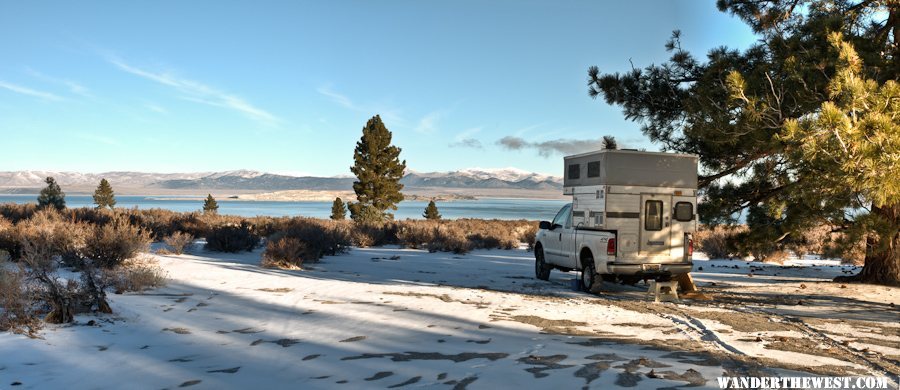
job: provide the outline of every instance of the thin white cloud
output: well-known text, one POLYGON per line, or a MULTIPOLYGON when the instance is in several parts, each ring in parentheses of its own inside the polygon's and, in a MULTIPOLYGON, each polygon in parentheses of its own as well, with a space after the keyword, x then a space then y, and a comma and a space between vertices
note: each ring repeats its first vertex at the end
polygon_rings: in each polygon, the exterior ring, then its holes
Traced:
POLYGON ((21 94, 39 98, 44 100, 55 101, 59 101, 64 99, 59 96, 52 93, 41 91, 18 85, 10 83, 0 80, 0 88, 7 89, 7 90, 21 94))
POLYGON ((179 77, 168 73, 160 73, 146 70, 133 66, 114 56, 108 56, 107 61, 124 71, 156 82, 173 88, 186 95, 186 100, 229 109, 240 113, 253 120, 265 125, 276 126, 281 122, 276 116, 260 108, 255 106, 238 96, 221 91, 197 81, 179 77))
POLYGON ((454 142, 449 144, 450 147, 457 147, 479 149, 483 149, 482 143, 477 139, 473 138, 473 136, 481 131, 483 127, 473 127, 465 130, 457 134, 454 138, 454 142))
POLYGON ((382 105, 370 104, 359 104, 347 96, 334 90, 327 85, 317 88, 317 92, 337 104, 351 110, 369 115, 379 114, 388 126, 394 125, 405 126, 407 122, 401 114, 400 110, 382 105))
POLYGON ((165 108, 156 104, 152 103, 146 103, 145 102, 144 107, 151 111, 155 112, 159 114, 168 114, 168 110, 165 108))
POLYGON ((359 111, 361 109, 355 105, 349 97, 332 90, 330 87, 325 86, 317 88, 317 92, 329 98, 336 103, 347 108, 359 111))
POLYGON ((439 111, 434 111, 427 114, 422 118, 420 120, 414 131, 425 134, 433 134, 439 130, 438 126, 440 121, 446 115, 446 111, 442 110, 437 110, 439 111))
POLYGON ((478 133, 482 130, 482 127, 473 127, 475 128, 470 128, 463 131, 459 133, 455 136, 455 140, 457 141, 461 141, 461 140, 470 138, 474 135, 478 133))
POLYGON ((52 77, 30 68, 26 68, 25 71, 34 78, 47 82, 62 85, 68 88, 71 93, 85 97, 92 97, 88 88, 79 83, 66 79, 52 77))
POLYGON ((533 124, 533 125, 522 128, 519 129, 514 132, 514 136, 518 137, 522 137, 527 134, 527 133, 540 127, 545 125, 547 123, 540 123, 536 124, 533 124))

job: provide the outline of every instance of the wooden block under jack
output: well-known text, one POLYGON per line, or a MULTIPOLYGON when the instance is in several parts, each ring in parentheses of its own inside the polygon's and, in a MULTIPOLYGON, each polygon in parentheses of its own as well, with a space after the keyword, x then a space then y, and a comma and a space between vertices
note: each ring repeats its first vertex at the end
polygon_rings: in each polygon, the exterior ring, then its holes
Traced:
POLYGON ((685 273, 677 276, 676 279, 678 283, 678 288, 683 292, 696 292, 698 291, 694 282, 690 274, 691 273, 685 273))
POLYGON ((712 297, 699 291, 696 286, 690 274, 688 273, 677 275, 676 279, 678 282, 678 288, 682 291, 681 296, 682 298, 696 300, 702 300, 709 301, 714 299, 712 297))

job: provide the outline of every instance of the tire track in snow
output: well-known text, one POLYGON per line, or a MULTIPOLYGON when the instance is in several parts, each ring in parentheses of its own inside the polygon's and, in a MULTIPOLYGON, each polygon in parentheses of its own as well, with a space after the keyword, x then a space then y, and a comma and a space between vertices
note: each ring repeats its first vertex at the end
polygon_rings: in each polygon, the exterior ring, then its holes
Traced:
POLYGON ((684 334, 693 341, 711 347, 710 349, 723 351, 739 355, 747 355, 734 346, 727 343, 717 336, 715 332, 706 327, 699 319, 690 316, 684 315, 684 317, 657 312, 656 315, 670 321, 684 334))

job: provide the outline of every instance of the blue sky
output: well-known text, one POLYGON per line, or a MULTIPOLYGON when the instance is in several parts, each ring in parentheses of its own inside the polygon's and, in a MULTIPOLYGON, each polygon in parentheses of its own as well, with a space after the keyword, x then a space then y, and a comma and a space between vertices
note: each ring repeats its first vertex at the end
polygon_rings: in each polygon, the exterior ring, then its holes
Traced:
POLYGON ((668 59, 663 45, 674 29, 682 30, 682 46, 700 55, 717 46, 745 47, 756 39, 742 22, 716 10, 714 1, 493 1, 266 1, 0 2, 0 171, 23 170, 195 172, 246 169, 293 174, 348 175, 354 146, 367 119, 380 113, 412 170, 445 171, 473 167, 491 168, 510 167, 559 175, 562 153, 609 134, 630 147, 656 149, 640 132, 637 124, 623 120, 620 109, 587 97, 587 67, 597 65, 603 71, 622 71, 668 59))

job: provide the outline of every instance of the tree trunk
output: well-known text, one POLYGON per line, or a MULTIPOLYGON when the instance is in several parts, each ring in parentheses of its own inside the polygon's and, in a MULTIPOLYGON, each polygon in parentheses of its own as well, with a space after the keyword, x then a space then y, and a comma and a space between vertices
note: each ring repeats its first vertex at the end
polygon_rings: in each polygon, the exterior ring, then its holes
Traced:
POLYGON ((891 225, 892 231, 888 237, 871 237, 867 239, 865 263, 863 269, 859 274, 848 277, 838 277, 834 281, 862 282, 896 286, 900 286, 900 205, 889 205, 884 207, 873 207, 872 213, 879 216, 891 225), (883 243, 879 240, 889 240, 883 243))

